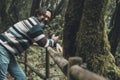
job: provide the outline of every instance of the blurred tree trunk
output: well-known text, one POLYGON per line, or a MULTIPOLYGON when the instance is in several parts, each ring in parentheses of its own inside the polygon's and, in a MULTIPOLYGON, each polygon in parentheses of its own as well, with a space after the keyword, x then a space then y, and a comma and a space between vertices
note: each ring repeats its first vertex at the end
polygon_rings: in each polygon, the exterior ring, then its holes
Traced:
MULTIPOLYGON (((78 17, 81 19, 76 18, 76 16, 77 15, 79 15, 79 13, 75 13, 78 11, 82 9, 78 6, 77 8, 77 4, 75 7, 69 8, 69 6, 66 14, 66 22, 64 30, 63 44, 64 46, 64 54, 67 58, 71 56, 78 56, 82 57, 84 62, 87 63, 87 68, 92 71, 104 76, 110 80, 120 80, 120 69, 115 65, 115 61, 113 56, 110 51, 110 46, 108 40, 107 33, 106 35, 104 20, 105 10, 107 6, 107 1, 109 0, 84 0, 84 7, 81 8, 83 8, 82 17, 78 17), (76 30, 76 24, 78 24, 76 30), (77 21, 75 21, 75 20, 79 20, 77 21), (75 15, 73 14, 77 14, 75 15), (78 27, 79 25, 79 29, 78 27), (68 15, 69 14, 71 15, 68 15), (74 26, 71 26, 72 25, 74 26)), ((69 2, 68 6, 75 4, 74 3, 74 1, 70 0, 71 2, 71 3, 69 2)), ((76 3, 80 3, 80 1, 79 1, 76 3)))
POLYGON ((30 15, 33 16, 36 9, 38 9, 40 5, 40 1, 42 0, 33 0, 32 4, 31 11, 30 15))
POLYGON ((12 25, 20 20, 24 19, 30 16, 30 12, 32 1, 33 0, 23 0, 25 1, 21 0, 0 0, 1 1, 0 4, 0 28, 1 28, 0 32, 2 32, 6 30, 10 25, 12 25))
POLYGON ((63 47, 64 51, 64 54, 65 52, 64 57, 67 58, 68 58, 72 56, 75 56, 76 48, 75 39, 76 41, 76 34, 78 31, 79 25, 81 24, 79 24, 81 17, 83 9, 83 1, 85 0, 79 0, 73 1, 75 0, 69 0, 68 4, 68 8, 65 15, 65 24, 63 32, 63 41, 64 47, 63 45, 64 49, 63 47))
POLYGON ((111 21, 112 24, 109 26, 112 26, 112 28, 108 35, 109 40, 110 42, 112 55, 113 53, 114 57, 118 46, 118 44, 120 41, 120 3, 118 0, 116 7, 116 8, 111 21))
POLYGON ((64 9, 67 2, 67 0, 61 0, 59 4, 59 5, 56 6, 54 13, 54 15, 57 15, 61 13, 64 9))
MULTIPOLYGON (((7 8, 8 8, 7 4, 7 0, 1 0, 0 3, 0 28, 1 28, 0 32, 2 32, 7 29, 5 28, 12 23, 11 22, 7 13, 7 8)), ((11 1, 12 0, 10 0, 10 1, 11 1)))

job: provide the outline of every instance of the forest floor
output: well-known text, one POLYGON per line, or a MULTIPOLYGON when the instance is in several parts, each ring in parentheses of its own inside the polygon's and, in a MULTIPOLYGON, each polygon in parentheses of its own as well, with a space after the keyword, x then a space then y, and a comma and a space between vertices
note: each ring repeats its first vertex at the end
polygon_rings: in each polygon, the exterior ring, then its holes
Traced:
MULTIPOLYGON (((40 73, 44 75, 46 74, 46 70, 45 68, 46 62, 45 60, 46 56, 46 52, 45 48, 42 48, 37 46, 34 46, 30 47, 27 51, 23 52, 27 54, 27 61, 25 61, 25 54, 20 55, 22 56, 16 57, 18 61, 27 63, 28 64, 33 68, 40 73)), ((49 78, 46 80, 67 80, 64 78, 66 78, 64 74, 63 74, 57 65, 50 56, 49 59, 49 78)), ((33 71, 28 67, 27 68, 26 72, 25 69, 25 65, 20 63, 21 65, 21 66, 25 72, 27 76, 27 79, 25 80, 44 80, 41 78, 33 71)), ((8 80, 13 80, 13 78, 8 75, 8 80)))

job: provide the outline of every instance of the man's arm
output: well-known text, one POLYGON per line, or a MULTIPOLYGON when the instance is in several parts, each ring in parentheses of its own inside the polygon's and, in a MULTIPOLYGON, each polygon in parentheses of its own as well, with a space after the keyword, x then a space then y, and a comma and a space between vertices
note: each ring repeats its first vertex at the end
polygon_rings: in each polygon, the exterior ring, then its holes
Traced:
POLYGON ((44 47, 50 47, 48 46, 53 47, 57 47, 55 48, 59 51, 62 51, 62 48, 57 42, 59 38, 59 36, 57 36, 53 35, 51 39, 48 39, 43 32, 43 29, 38 25, 34 26, 34 27, 30 29, 31 30, 27 32, 28 36, 38 44, 39 46, 44 47), (56 45, 56 43, 57 43, 57 44, 56 45))

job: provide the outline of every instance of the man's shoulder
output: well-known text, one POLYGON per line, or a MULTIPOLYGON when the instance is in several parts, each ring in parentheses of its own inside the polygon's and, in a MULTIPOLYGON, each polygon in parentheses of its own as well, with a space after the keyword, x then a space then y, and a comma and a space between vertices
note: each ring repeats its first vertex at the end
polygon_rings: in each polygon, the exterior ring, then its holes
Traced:
POLYGON ((33 25, 40 25, 41 24, 37 17, 33 16, 29 17, 28 20, 32 22, 33 23, 35 24, 33 25))

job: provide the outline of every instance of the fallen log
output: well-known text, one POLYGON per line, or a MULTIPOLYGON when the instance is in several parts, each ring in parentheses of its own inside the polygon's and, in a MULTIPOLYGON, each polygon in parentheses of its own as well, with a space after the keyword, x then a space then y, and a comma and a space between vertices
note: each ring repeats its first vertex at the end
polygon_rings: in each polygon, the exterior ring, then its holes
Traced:
POLYGON ((55 62, 65 75, 67 75, 67 71, 68 61, 65 59, 57 52, 50 47, 47 48, 49 54, 53 59, 55 62))
POLYGON ((106 80, 106 79, 94 73, 89 71, 90 70, 83 69, 82 67, 78 66, 79 65, 81 64, 82 60, 80 59, 75 60, 73 59, 71 61, 69 65, 69 63, 66 59, 59 55, 59 53, 54 50, 50 47, 47 48, 47 49, 49 53, 49 54, 53 59, 55 62, 59 67, 63 73, 67 76, 67 74, 69 78, 70 77, 74 78, 74 80, 106 80), (79 64, 77 65, 74 64, 74 60, 75 62, 77 64, 79 64), (78 62, 79 61, 81 62, 78 62))
POLYGON ((75 80, 104 80, 106 79, 102 77, 97 75, 97 74, 94 73, 80 67, 81 66, 75 65, 71 67, 70 70, 70 74, 74 79, 75 80))

